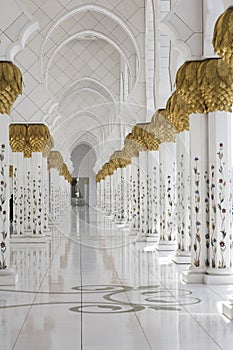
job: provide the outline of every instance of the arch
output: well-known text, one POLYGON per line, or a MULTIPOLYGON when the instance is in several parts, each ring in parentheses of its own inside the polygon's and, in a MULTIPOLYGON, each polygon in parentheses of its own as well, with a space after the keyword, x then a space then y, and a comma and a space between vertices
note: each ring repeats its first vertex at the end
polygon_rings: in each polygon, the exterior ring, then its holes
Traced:
POLYGON ((103 34, 92 30, 85 30, 87 31, 82 31, 75 34, 71 36, 62 42, 54 51, 49 60, 45 69, 45 73, 44 77, 45 81, 45 86, 48 87, 48 74, 49 68, 54 58, 59 51, 68 43, 73 40, 83 36, 84 35, 93 34, 99 38, 107 42, 115 48, 124 59, 127 64, 128 68, 129 66, 130 73, 132 76, 132 70, 129 62, 125 54, 119 46, 114 41, 103 34))
POLYGON ((102 125, 101 124, 102 121, 101 120, 94 112, 82 110, 82 111, 77 112, 74 114, 70 116, 64 120, 52 130, 54 130, 54 132, 58 132, 58 131, 63 125, 63 131, 64 129, 64 124, 67 123, 67 127, 66 125, 65 130, 66 132, 68 126, 69 125, 72 123, 72 119, 75 117, 83 117, 88 116, 89 118, 99 122, 99 127, 102 128, 103 134, 105 133, 102 125))
POLYGON ((76 147, 78 145, 84 142, 84 141, 89 144, 92 149, 93 147, 93 149, 97 155, 96 150, 93 146, 95 146, 97 144, 98 140, 96 136, 90 131, 85 131, 85 134, 90 134, 93 139, 93 144, 91 143, 89 139, 83 140, 77 137, 76 136, 70 145, 69 150, 70 155, 72 152, 76 147))
POLYGON ((91 4, 87 4, 76 8, 70 11, 64 15, 59 18, 50 28, 42 45, 40 53, 41 73, 43 76, 43 59, 45 55, 45 51, 47 43, 51 35, 56 29, 59 25, 63 23, 68 19, 82 12, 89 11, 100 13, 110 18, 121 27, 130 39, 135 49, 137 66, 136 69, 135 83, 132 89, 131 94, 133 94, 138 84, 140 78, 142 66, 141 61, 141 57, 139 47, 137 43, 136 39, 128 27, 122 19, 107 9, 103 7, 91 4))
POLYGON ((7 60, 14 62, 14 59, 17 54, 25 48, 26 43, 29 38, 35 31, 39 30, 39 24, 37 21, 33 20, 31 20, 22 30, 20 33, 18 40, 10 45, 7 50, 6 52, 6 56, 7 60))
MULTIPOLYGON (((83 88, 79 88, 71 91, 69 96, 67 96, 67 98, 72 96, 72 95, 77 93, 81 91, 91 91, 92 93, 97 95, 101 97, 108 103, 108 101, 105 96, 104 96, 99 92, 91 88, 87 87, 83 88)), ((63 102, 64 104, 65 99, 63 102)))
MULTIPOLYGON (((128 27, 122 19, 108 10, 106 8, 91 4, 87 4, 74 9, 70 11, 64 15, 59 18, 56 23, 52 25, 47 34, 41 49, 41 55, 40 53, 41 58, 43 57, 43 53, 45 49, 46 45, 47 42, 52 33, 61 23, 65 21, 69 18, 81 12, 90 11, 101 13, 111 18, 111 19, 119 24, 129 36, 133 42, 138 56, 140 59, 140 52, 135 38, 131 31, 130 31, 128 27)), ((140 67, 140 63, 139 61, 139 65, 140 67)))
POLYGON ((78 79, 76 80, 71 83, 65 88, 63 93, 61 95, 60 99, 58 101, 59 104, 65 94, 69 92, 68 91, 72 89, 72 87, 78 84, 86 81, 91 82, 92 82, 98 86, 99 86, 107 92, 107 93, 111 98, 113 103, 116 103, 115 99, 110 90, 101 82, 94 78, 88 77, 84 77, 80 79, 78 79))

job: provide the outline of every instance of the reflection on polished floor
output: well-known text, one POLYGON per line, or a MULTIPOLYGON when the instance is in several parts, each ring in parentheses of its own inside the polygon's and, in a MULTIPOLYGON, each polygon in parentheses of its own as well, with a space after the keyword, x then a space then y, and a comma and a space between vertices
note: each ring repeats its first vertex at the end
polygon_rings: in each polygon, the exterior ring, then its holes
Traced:
POLYGON ((75 207, 69 215, 70 230, 68 224, 53 228, 52 239, 45 244, 12 244, 12 265, 16 268, 19 275, 19 284, 15 287, 5 287, 0 289, 0 350, 40 350, 44 349, 49 350, 140 350, 211 349, 232 349, 233 339, 233 324, 221 315, 221 304, 233 290, 227 286, 185 285, 180 282, 179 274, 184 268, 174 264, 163 254, 153 251, 144 251, 145 243, 135 242, 135 237, 115 226, 107 219, 95 211, 87 208, 75 207))

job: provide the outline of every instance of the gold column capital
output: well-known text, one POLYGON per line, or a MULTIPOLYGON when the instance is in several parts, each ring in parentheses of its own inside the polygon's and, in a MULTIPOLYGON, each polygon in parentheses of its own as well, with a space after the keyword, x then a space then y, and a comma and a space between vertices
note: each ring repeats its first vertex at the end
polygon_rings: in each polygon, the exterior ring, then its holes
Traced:
POLYGON ((170 96, 170 97, 167 102, 166 106, 167 116, 168 121, 173 125, 177 133, 187 130, 189 130, 189 113, 187 110, 187 106, 185 102, 176 91, 170 96))
POLYGON ((50 137, 50 133, 48 128, 46 125, 42 124, 28 124, 27 126, 27 130, 28 142, 31 148, 31 151, 34 152, 43 152, 45 148, 50 137))
POLYGON ((201 92, 198 75, 200 67, 203 61, 201 59, 196 61, 186 61, 178 70, 176 76, 176 95, 179 95, 184 102, 183 107, 179 112, 187 114, 195 113, 205 113, 205 104, 201 92))
POLYGON ((43 156, 44 158, 48 158, 49 154, 51 150, 54 146, 54 140, 52 136, 50 135, 47 141, 43 151, 43 156))
POLYGON ((150 127, 155 136, 158 141, 159 144, 165 142, 174 142, 177 132, 177 130, 172 121, 168 119, 168 114, 167 110, 163 109, 161 109, 156 111, 151 120, 151 125, 150 127))
POLYGON ((230 65, 232 66, 233 64, 233 39, 232 41, 233 35, 233 6, 230 6, 227 10, 220 15, 215 24, 212 43, 214 48, 214 51, 225 61, 230 65))
POLYGON ((22 94, 22 75, 20 71, 17 66, 15 66, 12 62, 8 61, 0 61, 0 114, 10 114, 12 106, 19 94, 22 94))
POLYGON ((48 170, 50 171, 51 168, 55 168, 60 172, 63 165, 63 158, 60 152, 56 151, 50 151, 49 155, 48 156, 48 170))
POLYGON ((233 68, 227 64, 223 59, 217 58, 213 58, 209 59, 205 59, 201 64, 198 71, 198 80, 200 87, 201 93, 205 103, 205 108, 206 112, 223 111, 230 112, 232 111, 233 93, 233 68))
POLYGON ((9 141, 11 148, 13 152, 24 152, 26 141, 27 129, 25 124, 11 124, 9 127, 9 141))

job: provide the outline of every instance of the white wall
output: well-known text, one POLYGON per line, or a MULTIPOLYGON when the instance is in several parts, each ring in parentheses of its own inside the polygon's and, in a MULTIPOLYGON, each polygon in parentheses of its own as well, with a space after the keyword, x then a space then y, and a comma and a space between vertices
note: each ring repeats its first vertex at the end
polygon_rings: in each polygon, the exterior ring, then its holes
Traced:
POLYGON ((85 144, 81 144, 74 149, 71 155, 71 159, 73 163, 74 170, 72 174, 73 177, 85 178, 89 178, 89 206, 95 206, 96 204, 96 188, 95 173, 93 170, 93 168, 96 162, 96 156, 94 150, 90 148, 91 147, 85 144))

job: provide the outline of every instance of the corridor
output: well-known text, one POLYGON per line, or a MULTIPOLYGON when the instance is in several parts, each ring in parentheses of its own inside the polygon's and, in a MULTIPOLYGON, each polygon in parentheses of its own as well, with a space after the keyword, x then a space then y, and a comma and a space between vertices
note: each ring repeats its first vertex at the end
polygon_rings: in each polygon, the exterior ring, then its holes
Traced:
POLYGON ((233 338, 233 324, 221 314, 221 304, 233 290, 232 286, 185 285, 180 280, 180 272, 185 268, 172 263, 165 253, 154 251, 146 242, 136 242, 136 236, 131 235, 126 228, 115 225, 107 218, 93 209, 74 207, 63 220, 63 225, 54 228, 50 239, 46 243, 28 244, 11 243, 11 265, 19 274, 19 283, 13 287, 0 287, 0 350, 23 350, 27 349, 40 350, 44 349, 55 350, 139 350, 201 349, 231 349, 233 338))

